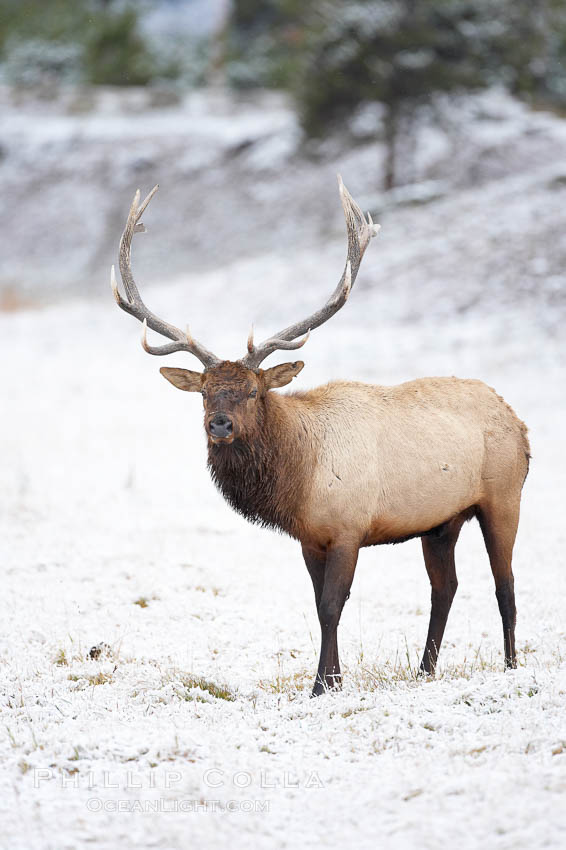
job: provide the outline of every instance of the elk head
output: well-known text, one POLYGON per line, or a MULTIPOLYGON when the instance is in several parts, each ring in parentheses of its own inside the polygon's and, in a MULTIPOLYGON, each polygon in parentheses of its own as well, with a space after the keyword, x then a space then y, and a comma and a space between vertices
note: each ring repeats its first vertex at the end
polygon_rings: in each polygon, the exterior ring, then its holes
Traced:
POLYGON ((204 422, 206 431, 212 444, 230 444, 236 439, 251 440, 262 423, 262 405, 268 390, 286 385, 301 371, 305 364, 301 361, 281 364, 266 370, 259 369, 251 370, 239 362, 226 361, 213 368, 200 373, 183 369, 163 367, 159 370, 163 376, 179 389, 192 392, 201 392, 205 414, 204 422))
POLYGON ((303 361, 284 363, 266 370, 259 368, 264 359, 277 350, 296 350, 305 344, 311 332, 332 317, 346 302, 357 274, 365 250, 372 236, 377 234, 380 226, 374 225, 369 214, 367 220, 338 176, 340 194, 347 225, 348 250, 345 268, 336 288, 324 306, 304 319, 280 331, 257 346, 250 331, 246 355, 236 362, 222 361, 191 336, 188 328, 184 331, 159 318, 148 309, 142 300, 131 270, 131 244, 134 233, 145 231, 140 218, 157 190, 156 185, 140 205, 140 191, 136 192, 120 242, 119 266, 126 297, 120 294, 113 266, 111 273, 111 283, 115 298, 119 306, 142 322, 142 347, 152 355, 164 355, 180 351, 188 351, 199 359, 204 367, 203 372, 164 367, 160 370, 164 377, 180 390, 202 393, 205 412, 205 426, 210 442, 228 444, 237 439, 249 439, 261 425, 263 404, 270 389, 285 386, 303 369, 303 361), (159 346, 151 346, 147 340, 147 327, 173 341, 159 346))

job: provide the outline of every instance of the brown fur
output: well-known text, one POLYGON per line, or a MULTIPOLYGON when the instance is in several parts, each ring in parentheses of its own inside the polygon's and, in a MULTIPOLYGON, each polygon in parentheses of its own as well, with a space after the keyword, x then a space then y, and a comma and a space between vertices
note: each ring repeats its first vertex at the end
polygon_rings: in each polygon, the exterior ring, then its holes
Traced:
POLYGON ((304 365, 300 362, 257 371, 227 361, 201 374, 164 368, 161 372, 179 388, 203 392, 208 443, 208 463, 213 480, 229 503, 251 521, 280 530, 300 540, 313 583, 322 632, 322 648, 315 693, 340 682, 336 629, 344 601, 349 594, 359 548, 421 537, 432 590, 432 613, 422 669, 432 673, 456 584, 453 550, 463 522, 477 515, 488 547, 504 628, 506 665, 515 665, 514 634, 515 611, 512 584, 511 555, 517 525, 521 490, 527 474, 530 452, 526 427, 496 393, 480 381, 429 377, 390 387, 350 382, 333 382, 310 391, 279 395, 269 389, 287 384, 304 365), (226 438, 215 439, 209 425, 219 412, 230 418, 232 431, 226 438))

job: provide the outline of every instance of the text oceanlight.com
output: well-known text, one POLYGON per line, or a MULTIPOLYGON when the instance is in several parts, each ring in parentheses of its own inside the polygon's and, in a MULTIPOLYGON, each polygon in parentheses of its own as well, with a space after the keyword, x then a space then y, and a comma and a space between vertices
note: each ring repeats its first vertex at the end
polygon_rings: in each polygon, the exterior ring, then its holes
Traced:
POLYGON ((270 800, 230 800, 224 801, 216 800, 174 799, 157 798, 152 800, 140 799, 129 800, 123 799, 110 799, 104 800, 98 797, 92 797, 87 800, 86 807, 89 812, 124 813, 187 813, 210 812, 240 812, 244 813, 259 812, 266 813, 270 811, 270 800))

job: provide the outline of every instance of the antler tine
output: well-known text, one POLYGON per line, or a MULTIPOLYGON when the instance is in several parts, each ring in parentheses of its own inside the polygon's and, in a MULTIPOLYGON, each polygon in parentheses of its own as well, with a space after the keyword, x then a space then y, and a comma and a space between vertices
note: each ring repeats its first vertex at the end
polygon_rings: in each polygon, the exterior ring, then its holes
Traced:
POLYGON ((252 333, 248 340, 248 352, 241 361, 247 368, 257 368, 264 359, 277 350, 292 350, 300 347, 306 343, 311 331, 325 323, 345 304, 355 280, 365 251, 372 237, 378 234, 379 226, 374 224, 369 213, 367 222, 363 213, 346 188, 340 175, 338 175, 339 190, 346 221, 348 246, 347 258, 344 271, 335 290, 323 307, 308 317, 284 329, 257 346, 253 342, 252 333), (297 341, 300 336, 304 337, 297 341))
POLYGON ((140 205, 140 191, 137 191, 132 202, 124 230, 120 240, 119 257, 119 268, 127 298, 123 298, 120 293, 113 265, 111 271, 111 284, 115 299, 122 309, 142 322, 142 346, 146 352, 155 355, 164 355, 183 350, 191 353, 199 359, 206 369, 218 364, 221 361, 201 344, 178 328, 159 318, 148 309, 142 300, 131 269, 131 244, 134 233, 146 231, 140 219, 158 188, 157 184, 140 205), (147 341, 147 327, 174 341, 161 346, 150 346, 147 341))
POLYGON ((249 354, 253 353, 255 349, 254 342, 254 327, 252 323, 248 337, 247 342, 247 349, 249 354))
MULTIPOLYGON (((155 194, 159 188, 159 184, 156 184, 150 192, 146 197, 143 202, 138 208, 136 216, 136 224, 138 224, 142 215, 155 194)), ((139 199, 139 189, 136 194, 139 199)))
POLYGON ((146 318, 143 318, 143 323, 141 339, 142 346, 146 352, 155 355, 165 355, 184 350, 190 351, 194 353, 193 349, 194 341, 191 340, 175 342, 159 346, 151 346, 147 341, 147 330, 148 324, 146 318))

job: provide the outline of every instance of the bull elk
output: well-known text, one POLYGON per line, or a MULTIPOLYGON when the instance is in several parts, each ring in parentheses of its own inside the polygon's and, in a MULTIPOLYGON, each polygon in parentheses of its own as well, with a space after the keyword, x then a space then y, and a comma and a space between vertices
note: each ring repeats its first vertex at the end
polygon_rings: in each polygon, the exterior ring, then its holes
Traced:
POLYGON ((519 519, 520 497, 530 458, 527 429, 503 399, 481 381, 443 377, 423 378, 392 387, 338 380, 312 390, 285 394, 271 392, 290 383, 304 367, 303 361, 286 362, 264 370, 259 365, 274 351, 300 349, 313 331, 340 310, 348 298, 366 248, 378 229, 369 216, 367 220, 339 178, 339 189, 347 227, 347 262, 337 287, 322 308, 256 346, 251 332, 245 356, 235 362, 220 360, 189 334, 157 317, 143 303, 131 269, 131 244, 134 233, 145 229, 140 220, 157 187, 141 202, 136 192, 120 242, 119 265, 126 297, 120 294, 112 267, 112 288, 119 307, 143 322, 142 345, 148 353, 161 356, 185 350, 201 360, 204 372, 162 367, 160 373, 178 389, 202 394, 204 406, 204 424, 208 439, 208 464, 214 483, 232 507, 252 522, 284 532, 299 540, 313 586, 321 633, 321 649, 313 696, 342 685, 336 630, 351 587, 360 547, 399 542, 420 536, 431 589, 431 616, 420 670, 433 674, 457 582, 454 551, 463 522, 477 516, 490 560, 503 627, 505 667, 515 667, 515 607, 512 554, 519 519), (172 341, 157 348, 147 342, 147 327, 172 341))

